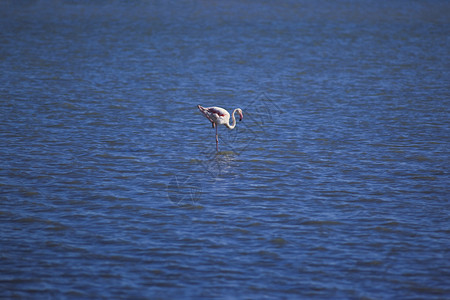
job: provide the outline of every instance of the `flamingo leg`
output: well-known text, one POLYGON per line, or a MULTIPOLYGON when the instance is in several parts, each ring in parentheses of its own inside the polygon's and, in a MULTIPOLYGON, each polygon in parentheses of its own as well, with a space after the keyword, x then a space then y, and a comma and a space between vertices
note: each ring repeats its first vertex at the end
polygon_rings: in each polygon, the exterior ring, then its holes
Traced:
POLYGON ((216 124, 216 151, 218 152, 219 151, 218 148, 218 127, 216 124))

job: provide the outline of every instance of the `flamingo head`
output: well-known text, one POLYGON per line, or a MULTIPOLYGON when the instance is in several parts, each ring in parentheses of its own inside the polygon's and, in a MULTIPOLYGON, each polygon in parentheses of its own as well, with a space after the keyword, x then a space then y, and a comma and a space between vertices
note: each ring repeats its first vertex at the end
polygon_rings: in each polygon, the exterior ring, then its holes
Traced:
POLYGON ((243 117, 243 111, 239 108, 238 107, 236 111, 239 113, 240 118, 239 121, 242 121, 243 117))

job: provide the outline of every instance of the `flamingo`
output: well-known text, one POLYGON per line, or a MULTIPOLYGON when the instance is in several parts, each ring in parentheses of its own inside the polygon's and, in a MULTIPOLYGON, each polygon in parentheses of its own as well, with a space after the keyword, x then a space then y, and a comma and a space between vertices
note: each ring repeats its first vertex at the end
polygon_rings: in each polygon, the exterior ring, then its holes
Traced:
POLYGON ((239 108, 234 109, 232 115, 232 119, 233 123, 230 125, 229 123, 230 115, 227 110, 219 107, 203 107, 200 105, 198 105, 199 110, 203 113, 206 118, 212 123, 212 127, 216 129, 216 149, 218 152, 218 125, 222 124, 226 126, 226 127, 230 129, 234 129, 236 125, 235 113, 238 112, 240 117, 240 122, 243 118, 243 111, 239 108))

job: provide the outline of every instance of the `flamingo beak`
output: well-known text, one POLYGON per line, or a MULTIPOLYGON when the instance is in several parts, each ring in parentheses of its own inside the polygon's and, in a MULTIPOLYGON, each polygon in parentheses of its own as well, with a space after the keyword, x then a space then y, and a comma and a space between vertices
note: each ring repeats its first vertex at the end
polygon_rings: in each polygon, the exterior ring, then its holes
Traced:
POLYGON ((239 122, 240 121, 242 121, 243 117, 243 113, 241 112, 239 112, 240 118, 239 122))

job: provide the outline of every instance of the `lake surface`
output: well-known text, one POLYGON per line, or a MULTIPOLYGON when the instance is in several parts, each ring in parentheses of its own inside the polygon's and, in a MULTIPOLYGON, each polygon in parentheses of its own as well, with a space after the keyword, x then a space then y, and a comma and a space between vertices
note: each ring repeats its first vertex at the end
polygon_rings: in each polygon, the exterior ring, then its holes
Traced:
POLYGON ((0 298, 153 299, 301 299, 450 299, 450 176, 449 172, 450 126, 450 1, 348 1, 131 1, 54 1, 0 1, 0 156, 0 298), (219 127, 219 153, 215 149, 215 130, 198 110, 197 105, 244 109, 244 118, 233 131, 219 127))

